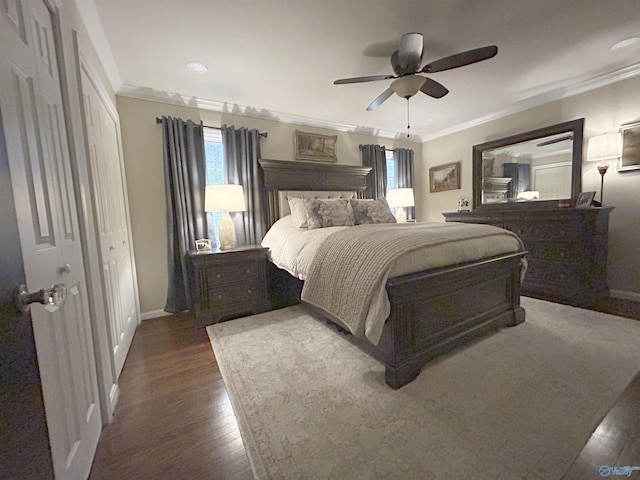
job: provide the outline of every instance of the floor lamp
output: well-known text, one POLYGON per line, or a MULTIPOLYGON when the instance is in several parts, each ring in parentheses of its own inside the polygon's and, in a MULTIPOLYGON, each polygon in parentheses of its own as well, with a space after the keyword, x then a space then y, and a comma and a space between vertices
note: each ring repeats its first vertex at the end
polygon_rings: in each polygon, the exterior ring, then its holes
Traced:
POLYGON ((233 249, 236 244, 236 235, 234 223, 229 214, 229 211, 246 211, 246 206, 243 189, 241 185, 225 184, 223 185, 210 185, 206 187, 205 194, 205 211, 209 212, 220 211, 224 212, 220 220, 219 229, 220 250, 226 250, 233 249))
POLYGON ((587 161, 592 162, 599 161, 600 163, 597 167, 601 176, 600 197, 600 204, 603 205, 603 196, 604 176, 607 171, 608 167, 607 161, 615 159, 620 157, 622 153, 622 142, 621 133, 615 132, 591 137, 588 142, 588 146, 587 161))

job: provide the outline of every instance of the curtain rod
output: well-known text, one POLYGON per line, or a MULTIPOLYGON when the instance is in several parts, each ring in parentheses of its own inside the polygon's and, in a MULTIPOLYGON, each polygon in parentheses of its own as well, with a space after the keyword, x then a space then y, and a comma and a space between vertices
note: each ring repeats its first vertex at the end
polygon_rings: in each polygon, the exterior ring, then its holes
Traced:
MULTIPOLYGON (((222 130, 222 128, 221 127, 211 126, 205 125, 201 123, 201 125, 205 128, 215 129, 218 130, 222 130)), ((268 138, 268 132, 259 132, 260 137, 268 138)), ((162 123, 162 118, 156 117, 156 123, 158 124, 162 123)))

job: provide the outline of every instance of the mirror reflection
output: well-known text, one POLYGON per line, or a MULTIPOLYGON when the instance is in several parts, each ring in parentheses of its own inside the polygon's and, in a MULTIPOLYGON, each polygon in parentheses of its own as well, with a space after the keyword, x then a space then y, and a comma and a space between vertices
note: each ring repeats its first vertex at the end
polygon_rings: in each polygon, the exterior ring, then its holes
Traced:
POLYGON ((482 151, 482 203, 503 203, 569 199, 572 195, 573 131, 560 133, 482 151))

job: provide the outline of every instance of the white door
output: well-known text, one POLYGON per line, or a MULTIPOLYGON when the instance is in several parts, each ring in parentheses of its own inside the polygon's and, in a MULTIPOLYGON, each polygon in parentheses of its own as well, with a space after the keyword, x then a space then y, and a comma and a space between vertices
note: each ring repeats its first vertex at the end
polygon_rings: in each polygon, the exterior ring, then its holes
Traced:
POLYGON ((108 308, 108 324, 110 347, 117 378, 122 370, 138 321, 135 284, 133 276, 133 264, 129 242, 129 230, 121 162, 118 126, 115 116, 106 105, 106 100, 99 94, 83 65, 81 72, 81 81, 90 175, 92 186, 92 197, 97 226, 104 293, 108 308))
POLYGON ((31 311, 55 476, 59 479, 87 478, 101 429, 101 421, 93 347, 83 262, 57 62, 52 14, 44 0, 1 0, 0 5, 0 108, 6 143, 27 284, 30 292, 61 282, 67 285, 67 302, 61 307, 33 305, 31 311))

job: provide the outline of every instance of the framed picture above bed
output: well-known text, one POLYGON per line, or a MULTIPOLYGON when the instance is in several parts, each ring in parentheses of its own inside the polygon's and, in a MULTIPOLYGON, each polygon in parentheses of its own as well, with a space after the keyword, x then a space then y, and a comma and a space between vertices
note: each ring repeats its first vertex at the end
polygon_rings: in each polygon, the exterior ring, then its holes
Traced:
POLYGON ((337 162, 336 146, 337 140, 337 135, 323 135, 312 133, 303 132, 296 130, 294 140, 294 156, 296 160, 300 160, 326 162, 337 162))
POLYGON ((430 193, 432 193, 457 189, 461 188, 460 172, 461 166, 461 161, 432 167, 429 170, 430 193))

